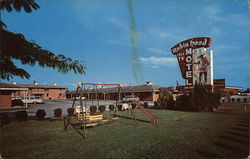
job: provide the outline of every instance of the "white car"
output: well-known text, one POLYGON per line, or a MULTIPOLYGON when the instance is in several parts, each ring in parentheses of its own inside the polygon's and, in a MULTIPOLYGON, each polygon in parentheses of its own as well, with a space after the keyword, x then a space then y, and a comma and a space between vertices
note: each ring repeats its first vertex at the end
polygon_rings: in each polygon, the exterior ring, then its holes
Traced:
POLYGON ((126 102, 119 102, 119 105, 122 105, 122 109, 120 110, 128 110, 132 109, 131 105, 126 102))
POLYGON ((45 104, 44 99, 38 98, 34 96, 26 96, 28 97, 23 97, 22 100, 23 103, 31 104, 42 103, 43 104, 44 102, 45 104))

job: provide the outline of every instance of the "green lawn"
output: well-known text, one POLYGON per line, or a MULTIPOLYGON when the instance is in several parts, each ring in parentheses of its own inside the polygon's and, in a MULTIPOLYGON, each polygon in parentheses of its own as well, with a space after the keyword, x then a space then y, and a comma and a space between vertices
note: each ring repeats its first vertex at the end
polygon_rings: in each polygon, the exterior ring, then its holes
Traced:
MULTIPOLYGON (((6 159, 15 159, 19 158, 28 159, 38 159, 42 158, 51 159, 79 159, 84 158, 88 159, 116 158, 121 158, 125 159, 134 158, 146 158, 150 159, 155 158, 240 158, 246 158, 249 153, 249 114, 196 112, 188 112, 164 110, 149 110, 159 118, 159 125, 157 127, 150 123, 144 122, 139 122, 139 127, 136 127, 135 121, 121 118, 113 123, 99 126, 87 129, 87 135, 88 139, 85 141, 81 137, 71 126, 65 131, 63 127, 63 121, 42 121, 30 120, 26 122, 13 122, 0 128, 1 138, 1 146, 0 151, 2 156, 6 159)), ((139 110, 134 111, 138 118, 144 118, 139 110)), ((120 112, 118 113, 125 116, 130 115, 126 112, 120 112)))

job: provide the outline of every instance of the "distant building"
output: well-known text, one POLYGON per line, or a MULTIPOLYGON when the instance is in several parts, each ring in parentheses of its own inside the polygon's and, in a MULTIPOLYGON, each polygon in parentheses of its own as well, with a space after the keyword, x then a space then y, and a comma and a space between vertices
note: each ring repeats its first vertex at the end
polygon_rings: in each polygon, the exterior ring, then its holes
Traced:
POLYGON ((12 96, 26 96, 24 95, 31 96, 40 97, 46 99, 64 99, 65 97, 65 92, 67 88, 68 87, 63 86, 59 86, 55 83, 51 85, 41 85, 37 83, 39 82, 35 82, 32 84, 18 84, 15 82, 13 82, 12 85, 17 86, 22 88, 26 88, 29 90, 25 91, 20 91, 12 92, 12 96))
POLYGON ((28 88, 23 88, 12 84, 8 84, 0 82, 0 108, 11 108, 12 104, 11 95, 13 93, 21 91, 28 91, 28 88))
MULTIPOLYGON (((149 82, 147 82, 147 83, 143 85, 129 86, 125 86, 121 88, 119 99, 123 99, 123 98, 128 96, 131 97, 139 97, 140 99, 140 101, 157 101, 157 100, 159 96, 159 88, 163 87, 162 86, 154 85, 153 83, 149 82)), ((69 99, 73 99, 76 95, 78 99, 79 95, 80 97, 80 93, 82 93, 82 95, 88 99, 92 99, 109 100, 116 100, 118 95, 118 87, 115 87, 111 88, 107 88, 89 89, 81 90, 83 91, 76 94, 76 90, 74 91, 70 91, 66 92, 66 98, 69 99)))

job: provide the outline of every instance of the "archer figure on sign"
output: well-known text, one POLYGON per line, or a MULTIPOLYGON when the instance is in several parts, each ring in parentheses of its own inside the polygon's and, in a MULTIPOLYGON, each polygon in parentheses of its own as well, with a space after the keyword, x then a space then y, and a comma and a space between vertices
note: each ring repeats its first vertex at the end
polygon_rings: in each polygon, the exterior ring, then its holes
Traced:
POLYGON ((206 56, 206 53, 204 53, 198 57, 199 59, 199 60, 198 64, 200 65, 199 70, 199 83, 203 83, 202 80, 202 75, 204 75, 205 83, 207 83, 207 73, 209 64, 210 64, 206 56))

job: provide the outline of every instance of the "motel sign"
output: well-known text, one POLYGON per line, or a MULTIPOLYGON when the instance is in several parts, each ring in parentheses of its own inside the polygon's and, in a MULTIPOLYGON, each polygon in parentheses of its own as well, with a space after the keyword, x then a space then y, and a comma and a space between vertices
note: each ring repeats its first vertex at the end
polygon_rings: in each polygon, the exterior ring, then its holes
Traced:
POLYGON ((211 43, 212 43, 212 39, 208 37, 198 37, 194 38, 188 39, 177 44, 171 48, 171 50, 172 54, 176 55, 178 61, 182 76, 185 80, 185 82, 187 86, 191 86, 197 83, 208 85, 213 85, 213 57, 212 50, 207 50, 206 48, 210 47, 211 43))

